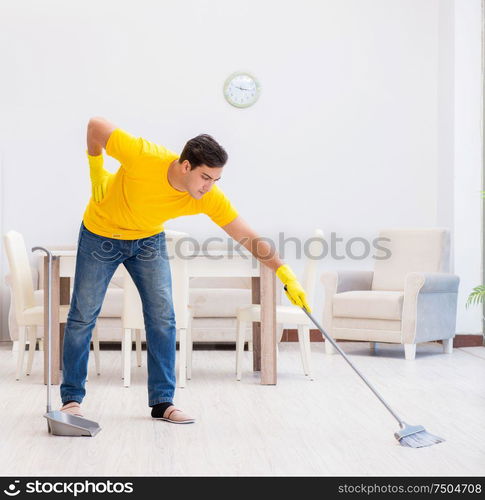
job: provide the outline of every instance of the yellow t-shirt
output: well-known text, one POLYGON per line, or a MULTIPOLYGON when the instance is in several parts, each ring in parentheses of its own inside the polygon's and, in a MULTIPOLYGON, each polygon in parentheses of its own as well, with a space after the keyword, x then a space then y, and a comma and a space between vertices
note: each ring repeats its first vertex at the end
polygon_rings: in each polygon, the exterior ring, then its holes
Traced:
POLYGON ((106 194, 101 202, 97 203, 91 198, 83 217, 84 224, 89 231, 105 237, 130 240, 148 237, 163 231, 163 225, 166 220, 186 215, 205 213, 219 226, 224 226, 236 218, 238 214, 236 210, 220 188, 214 185, 211 190, 199 199, 192 198, 189 193, 176 190, 169 184, 167 176, 169 165, 180 156, 160 145, 148 141, 142 138, 136 138, 121 129, 116 129, 111 135, 106 146, 107 154, 117 159, 121 164, 117 172, 111 176, 106 194))

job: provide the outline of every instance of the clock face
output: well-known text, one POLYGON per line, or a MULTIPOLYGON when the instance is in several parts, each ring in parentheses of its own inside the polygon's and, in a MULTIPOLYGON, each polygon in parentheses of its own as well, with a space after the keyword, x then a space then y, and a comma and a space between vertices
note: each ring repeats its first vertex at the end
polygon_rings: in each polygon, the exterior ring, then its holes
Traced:
POLYGON ((234 73, 227 78, 224 85, 224 95, 227 101, 232 105, 236 107, 243 108, 247 107, 255 103, 259 97, 261 88, 257 79, 248 73, 237 72, 239 73, 234 73))

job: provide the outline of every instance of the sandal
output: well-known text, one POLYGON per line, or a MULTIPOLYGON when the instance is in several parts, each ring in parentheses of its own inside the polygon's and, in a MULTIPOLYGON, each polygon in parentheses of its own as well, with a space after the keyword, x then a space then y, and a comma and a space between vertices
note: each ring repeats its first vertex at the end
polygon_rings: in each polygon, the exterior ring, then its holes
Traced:
POLYGON ((165 411, 162 417, 152 417, 158 419, 177 424, 185 424, 194 423, 195 419, 189 416, 180 410, 173 406, 169 406, 165 411))
POLYGON ((76 416, 83 417, 81 413, 80 406, 80 404, 76 402, 70 402, 62 407, 60 410, 61 411, 65 413, 71 414, 76 416))

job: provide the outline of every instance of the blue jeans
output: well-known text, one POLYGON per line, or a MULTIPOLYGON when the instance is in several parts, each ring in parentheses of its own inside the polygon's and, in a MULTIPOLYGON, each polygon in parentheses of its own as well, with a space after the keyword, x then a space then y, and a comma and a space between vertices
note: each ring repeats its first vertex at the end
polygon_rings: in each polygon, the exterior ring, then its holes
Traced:
POLYGON ((92 332, 98 316, 110 281, 119 264, 123 264, 131 276, 139 292, 142 302, 147 344, 148 376, 148 405, 152 406, 162 402, 172 402, 175 390, 175 368, 176 334, 175 319, 172 298, 171 276, 164 232, 145 238, 134 240, 123 240, 104 237, 90 232, 82 223, 79 234, 73 292, 64 335, 63 354, 63 374, 60 389, 62 402, 73 400, 81 403, 85 395, 85 385, 92 332))

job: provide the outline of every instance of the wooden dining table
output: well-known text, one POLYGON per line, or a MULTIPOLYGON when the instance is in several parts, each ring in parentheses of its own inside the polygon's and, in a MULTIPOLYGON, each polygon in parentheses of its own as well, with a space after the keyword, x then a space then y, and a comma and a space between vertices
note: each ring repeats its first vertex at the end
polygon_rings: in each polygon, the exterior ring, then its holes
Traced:
MULTIPOLYGON (((201 252, 188 259, 188 269, 189 279, 193 277, 251 277, 252 295, 252 304, 261 304, 261 321, 253 323, 253 371, 260 372, 260 379, 262 385, 275 385, 277 381, 277 368, 276 313, 275 309, 276 295, 276 286, 275 273, 266 266, 261 264, 252 257, 242 254, 223 252, 215 253, 201 252)), ((75 276, 76 250, 61 250, 51 249, 52 258, 51 301, 51 383, 55 385, 59 384, 61 380, 62 360, 62 342, 65 324, 59 323, 59 306, 69 304, 71 281, 75 276)), ((48 336, 44 335, 45 340, 44 359, 44 383, 47 383, 47 370, 48 336)), ((48 280, 44 278, 44 310, 48 312, 48 280)), ((121 277, 125 271, 125 267, 120 264, 113 277, 121 277)), ((48 257, 44 256, 44 277, 48 277, 48 257)), ((48 314, 44 314, 44 332, 48 331, 48 314)))

